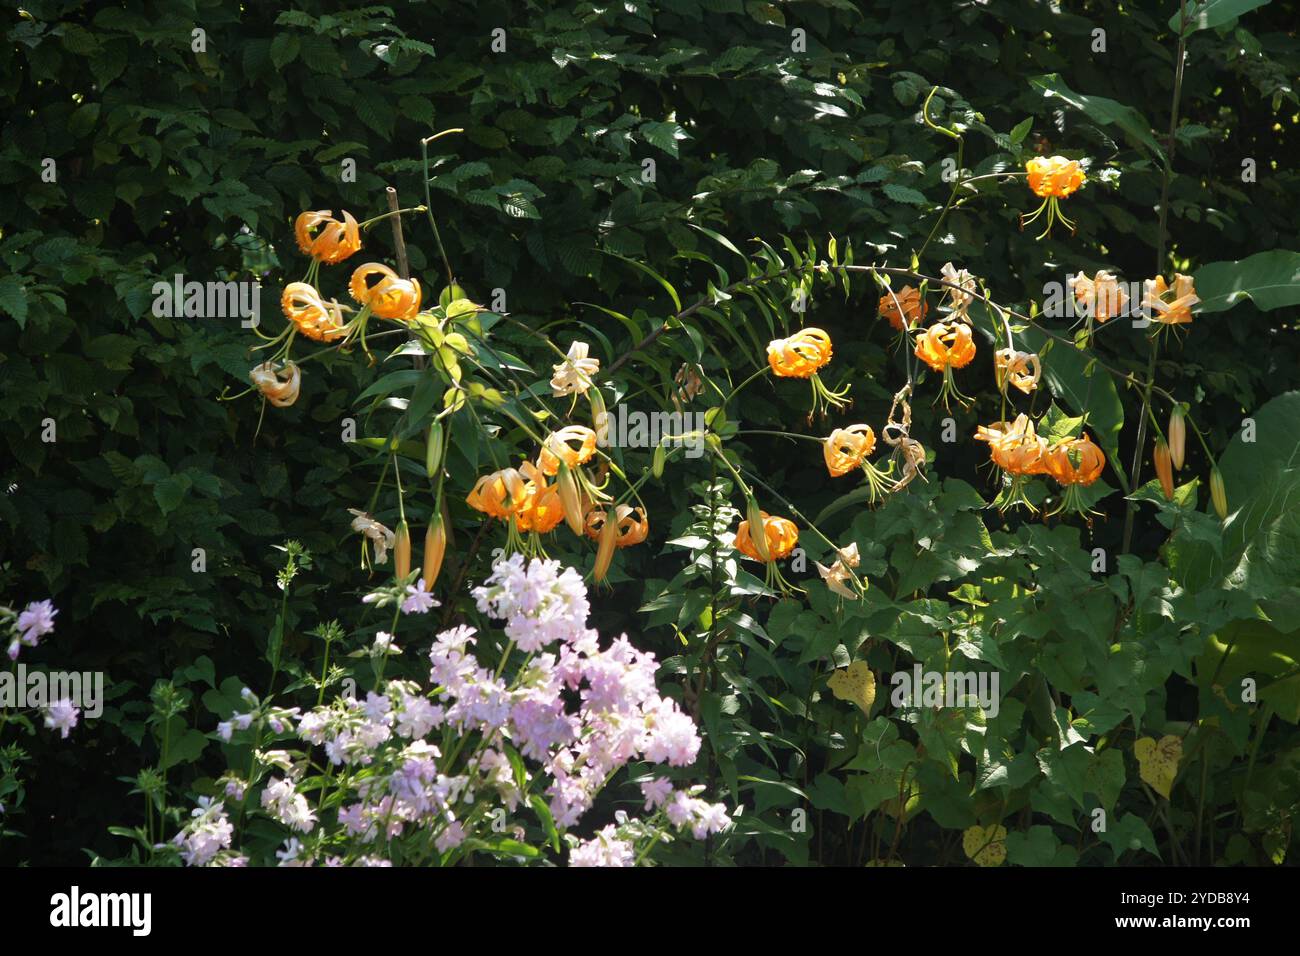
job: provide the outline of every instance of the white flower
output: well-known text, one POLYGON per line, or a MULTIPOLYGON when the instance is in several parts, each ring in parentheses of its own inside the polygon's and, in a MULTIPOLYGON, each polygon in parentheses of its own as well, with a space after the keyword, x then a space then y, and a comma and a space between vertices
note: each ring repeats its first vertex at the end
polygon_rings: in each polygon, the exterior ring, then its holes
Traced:
POLYGON ((419 613, 423 614, 436 607, 440 606, 440 602, 435 599, 430 591, 425 588, 424 580, 422 577, 417 584, 407 586, 407 595, 400 608, 403 614, 419 613))
POLYGON ((300 832, 309 833, 315 826, 316 818, 304 796, 296 792, 291 781, 272 777, 261 797, 261 806, 281 823, 300 832))
POLYGON ((222 803, 207 797, 199 797, 197 808, 191 812, 191 822, 174 838, 173 843, 179 847, 182 860, 189 866, 205 866, 213 862, 221 851, 229 847, 233 833, 233 827, 229 822, 222 803))
POLYGON ((858 600, 859 593, 845 583, 853 578, 849 571, 859 566, 860 558, 857 544, 855 542, 837 551, 837 559, 829 569, 816 561, 817 570, 831 592, 851 600, 858 600))
POLYGON ((593 384, 593 377, 599 370, 600 364, 598 359, 588 357, 589 347, 587 343, 575 340, 571 344, 565 359, 560 363, 553 366, 554 375, 550 383, 555 397, 559 397, 574 394, 585 394, 593 384))
POLYGON ((292 765, 292 761, 288 752, 283 750, 270 750, 272 751, 259 752, 257 756, 265 765, 276 767, 286 772, 291 771, 292 765))
POLYGON ((371 657, 382 657, 386 655, 398 655, 402 653, 401 648, 394 643, 394 635, 380 630, 376 635, 371 650, 371 657))
POLYGON ((303 864, 297 863, 299 854, 303 848, 301 843, 295 836, 286 840, 284 845, 284 849, 276 851, 274 856, 281 861, 280 866, 299 865, 303 864))
POLYGON ((632 844, 619 838, 616 828, 612 825, 607 825, 591 840, 576 846, 570 852, 569 865, 576 867, 630 867, 635 865, 635 853, 632 844))
POLYGON ((44 726, 49 729, 58 729, 61 733, 61 739, 66 739, 78 722, 79 710, 71 701, 64 699, 52 703, 48 708, 44 721, 44 726))
POLYGON ((361 534, 372 542, 375 554, 374 560, 377 565, 386 563, 388 549, 392 548, 395 540, 395 533, 366 513, 355 509, 347 509, 354 517, 351 526, 353 530, 361 534))
POLYGON ((40 637, 54 631, 54 618, 58 612, 49 600, 30 602, 18 616, 15 626, 19 632, 19 641, 25 645, 35 647, 40 637))
POLYGON ((435 846, 439 852, 445 852, 449 849, 460 845, 465 839, 467 835, 460 821, 452 821, 438 836, 435 840, 435 846))
POLYGON ((300 385, 300 369, 292 361, 279 368, 269 361, 253 368, 249 374, 251 382, 275 407, 286 407, 295 403, 299 395, 300 385))
POLYGON ((943 279, 952 285, 943 286, 944 291, 949 297, 950 309, 964 320, 968 307, 975 297, 978 287, 978 280, 965 269, 957 270, 950 261, 942 267, 941 272, 943 279))

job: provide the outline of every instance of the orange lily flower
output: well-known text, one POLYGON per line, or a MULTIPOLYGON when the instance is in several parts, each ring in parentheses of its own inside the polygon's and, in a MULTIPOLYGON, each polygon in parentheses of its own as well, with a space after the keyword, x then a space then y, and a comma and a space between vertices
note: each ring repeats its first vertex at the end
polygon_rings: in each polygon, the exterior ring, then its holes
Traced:
POLYGON ((1055 444, 1046 453, 1045 462, 1046 472, 1066 488, 1061 503, 1052 514, 1068 511, 1086 516, 1088 512, 1083 503, 1081 488, 1094 483, 1100 476, 1106 462, 1105 455, 1087 434, 1055 444))
POLYGON ((1025 490, 1030 476, 1046 474, 1047 443, 1036 433, 1034 422, 1022 413, 1012 422, 1000 422, 994 425, 978 427, 974 438, 989 443, 991 461, 1009 477, 1009 482, 1000 490, 995 502, 1001 512, 1011 507, 1022 505, 1032 512, 1037 510, 1027 497, 1025 490))
POLYGON ((824 460, 831 476, 838 477, 846 474, 861 465, 874 449, 876 440, 874 432, 869 425, 859 424, 833 430, 823 445, 824 460))
POLYGON ((960 404, 969 405, 971 401, 958 391, 952 373, 952 369, 965 367, 975 358, 976 348, 970 326, 960 321, 938 322, 920 334, 915 342, 915 354, 933 370, 942 373, 943 381, 939 397, 947 409, 950 397, 955 397, 960 404))
POLYGON ((1066 198, 1079 189, 1085 181, 1085 174, 1077 160, 1069 160, 1061 156, 1031 158, 1026 164, 1029 187, 1034 194, 1042 198, 1066 198))
POLYGON ((281 300, 282 311, 303 335, 317 341, 328 342, 340 338, 347 332, 339 304, 332 300, 327 304, 312 286, 303 282, 291 282, 284 289, 281 300))
POLYGON ((1090 485, 1098 479, 1105 465, 1105 455, 1089 436, 1084 435, 1052 446, 1047 453, 1046 471, 1062 485, 1090 485))
POLYGON ((1042 438, 1036 435, 1034 423, 1022 412, 1012 423, 1000 422, 991 426, 978 426, 975 438, 990 444, 990 457, 995 465, 1012 475, 1032 475, 1046 473, 1046 463, 1044 459, 1046 446, 1042 438))
POLYGON ((543 477, 537 475, 535 480, 530 482, 527 488, 525 501, 517 513, 516 518, 520 531, 534 531, 541 534, 552 532, 564 517, 564 510, 558 487, 554 485, 547 485, 543 477))
POLYGON ((1151 320, 1166 325, 1186 324, 1193 321, 1191 308, 1200 302, 1199 297, 1195 294, 1194 281, 1192 277, 1176 273, 1172 291, 1162 275, 1152 280, 1147 280, 1142 305, 1152 311, 1151 320))
POLYGON ((579 425, 569 425, 549 434, 543 443, 538 462, 539 467, 545 475, 554 476, 558 473, 560 463, 563 462, 568 468, 573 469, 591 459, 594 454, 597 442, 597 435, 592 429, 579 425))
MULTIPOLYGON (((643 542, 648 534, 648 522, 642 509, 620 504, 615 507, 616 532, 615 543, 620 548, 631 546, 643 542)), ((598 540, 606 525, 608 518, 608 509, 593 509, 587 515, 584 522, 585 533, 591 540, 598 540)))
POLYGON ((336 264, 348 258, 361 248, 358 223, 350 213, 343 211, 343 221, 334 220, 330 210, 304 211, 295 220, 294 231, 298 246, 303 253, 325 264, 336 264))
POLYGON ((354 271, 349 284, 349 291, 354 299, 370 308, 371 313, 385 319, 409 321, 419 315, 422 293, 418 279, 403 279, 391 268, 380 263, 371 262, 361 265, 354 271), (369 279, 376 275, 380 278, 371 286, 369 279))
POLYGON ((778 377, 810 378, 832 358, 832 343, 828 334, 820 328, 804 328, 787 339, 777 339, 770 342, 767 348, 768 363, 778 377))
POLYGON ((832 354, 832 343, 828 334, 822 329, 810 327, 801 330, 788 338, 772 340, 767 347, 767 357, 772 371, 779 377, 806 379, 810 381, 813 395, 813 413, 824 412, 826 407, 841 407, 847 404, 846 397, 850 387, 846 385, 838 391, 830 391, 816 372, 830 361, 832 354))
POLYGON ((1115 316, 1123 313, 1127 304, 1127 297, 1114 275, 1102 269, 1091 280, 1081 271, 1072 279, 1075 298, 1097 322, 1104 323, 1115 316))
POLYGON ((787 518, 776 516, 770 516, 765 512, 759 512, 768 553, 767 559, 761 557, 751 537, 750 521, 746 520, 740 522, 734 540, 734 547, 753 560, 774 562, 788 556, 796 545, 798 538, 798 530, 794 523, 787 518))
POLYGON ((918 337, 914 353, 936 372, 942 372, 950 368, 963 368, 975 358, 976 350, 970 327, 962 322, 939 322, 931 326, 918 337))
POLYGON ((593 579, 598 582, 603 581, 608 571, 614 550, 631 546, 643 542, 648 534, 648 524, 643 510, 623 504, 615 506, 613 519, 606 510, 592 511, 586 518, 587 534, 597 539, 597 554, 593 572, 593 579))
POLYGON ((674 390, 672 396, 673 404, 677 411, 681 411, 684 405, 689 403, 704 390, 704 382, 695 365, 683 363, 674 377, 674 390))
POLYGON ((272 405, 279 407, 292 406, 298 398, 300 387, 300 371, 297 365, 292 362, 287 362, 279 369, 270 361, 254 367, 250 372, 250 380, 272 405))
POLYGON ((901 288, 897 293, 888 291, 880 297, 878 305, 879 313, 886 318, 894 329, 900 332, 904 330, 904 318, 908 327, 918 325, 925 317, 929 310, 917 288, 908 285, 901 288))
POLYGON ((1037 354, 1005 348, 995 352, 995 377, 1000 391, 1004 391, 1008 383, 1015 387, 1023 393, 1028 394, 1036 389, 1042 373, 1041 362, 1037 354))
POLYGON ((1039 239, 1049 234, 1052 225, 1058 220, 1073 233, 1075 224, 1060 211, 1059 200, 1068 197, 1080 188, 1086 179, 1085 174, 1078 161, 1059 156, 1047 157, 1035 157, 1026 163, 1029 187, 1035 195, 1043 198, 1043 202, 1029 217, 1021 216, 1021 228, 1037 219, 1043 212, 1047 211, 1047 224, 1039 239))
MULTIPOLYGON (((505 519, 519 512, 528 502, 531 494, 530 485, 536 484, 520 469, 509 467, 480 477, 465 500, 474 509, 494 517, 505 519)), ((523 469, 532 469, 531 463, 525 463, 523 469)))

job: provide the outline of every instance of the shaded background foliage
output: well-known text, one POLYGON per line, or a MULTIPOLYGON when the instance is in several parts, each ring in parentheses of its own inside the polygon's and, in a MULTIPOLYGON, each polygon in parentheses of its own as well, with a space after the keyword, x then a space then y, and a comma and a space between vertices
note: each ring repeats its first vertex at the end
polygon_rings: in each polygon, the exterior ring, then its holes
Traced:
MULTIPOLYGON (((662 294, 609 252, 644 261, 695 295, 703 291, 717 250, 693 223, 731 237, 850 237, 860 258, 906 265, 949 191, 941 175, 951 144, 919 124, 920 101, 938 84, 934 115, 971 124, 964 165, 979 175, 1034 153, 1068 152, 1114 168, 1070 202, 1079 232, 1040 242, 1019 231, 1015 212, 1031 206, 1021 183, 988 184, 950 216, 923 264, 933 273, 948 258, 983 278, 1003 303, 1041 298, 1043 282, 1107 266, 1134 280, 1155 274, 1160 170, 1149 146, 1045 93, 1028 78, 1060 73, 1069 89, 1132 106, 1151 130, 1167 127, 1174 65, 1168 4, 991 2, 970 4, 662 0, 614 5, 414 2, 337 11, 334 4, 34 1, 7 16, 0 58, 0 258, 0 427, 6 458, 0 508, 0 590, 14 600, 50 595, 61 608, 57 637, 34 658, 109 673, 115 699, 104 719, 78 728, 76 745, 38 740, 28 770, 28 841, 4 854, 38 863, 79 861, 82 848, 112 852, 104 827, 129 815, 126 778, 134 775, 153 681, 208 655, 218 674, 249 673, 277 607, 271 545, 295 536, 318 556, 312 582, 296 596, 290 626, 359 586, 345 509, 366 501, 374 475, 339 437, 354 394, 378 374, 358 363, 327 360, 305 377, 302 400, 259 423, 255 403, 213 401, 246 380, 248 336, 235 319, 168 319, 151 314, 155 281, 262 278, 264 315, 278 329, 277 290, 300 270, 288 223, 303 208, 347 208, 362 218, 382 211, 382 187, 394 184, 408 206, 422 195, 418 140, 441 128, 464 127, 465 135, 435 142, 434 196, 458 279, 478 302, 503 289, 512 315, 554 335, 557 323, 585 322, 606 360, 628 349, 632 332, 583 302, 601 302, 648 328, 668 313, 662 294), (340 181, 342 160, 356 160, 356 182, 340 181), (206 550, 206 573, 192 572, 193 548, 206 550), (44 419, 56 421, 57 442, 40 440, 44 419), (505 28, 506 51, 492 51, 493 27, 505 28), (806 31, 806 51, 791 52, 793 29, 806 31), (57 181, 42 181, 44 159, 54 159, 57 181), (206 32, 205 51, 191 49, 194 27, 206 32)), ((1296 76, 1300 69, 1294 3, 1275 2, 1189 40, 1164 273, 1299 245, 1296 76), (1242 160, 1256 160, 1257 182, 1242 183, 1242 160)), ((1225 447, 1244 413, 1300 382, 1294 308, 1264 314, 1247 302, 1216 321, 1199 321, 1158 366, 1162 383, 1193 407, 1215 450, 1225 447)), ((813 318, 832 331, 860 407, 879 419, 899 379, 870 289, 847 302, 817 300, 813 318)), ((601 626, 642 633, 640 577, 658 581, 675 573, 680 557, 630 553, 629 577, 602 609, 601 626)), ((773 462, 770 480, 816 512, 833 497, 818 463, 755 442, 751 457, 773 462)), ((413 220, 406 230, 412 269, 435 286, 440 269, 430 234, 413 220)), ((1138 335, 1121 330, 1099 348, 1117 366, 1143 368, 1138 335)), ((936 474, 970 473, 979 450, 936 443, 936 474)), ((769 388, 746 398, 748 412, 791 416, 793 407, 769 388)), ((1144 510, 1135 549, 1149 560, 1167 533, 1144 510)), ((1091 541, 1115 549, 1123 504, 1111 502, 1091 541)), ((671 652, 672 631, 655 626, 647 640, 671 652)), ((918 407, 918 432, 936 433, 934 412, 918 407)), ((387 228, 368 234, 371 253, 388 251, 387 228)), ((661 514, 682 513, 691 501, 659 498, 661 514)), ((957 416, 965 435, 992 407, 957 416)), ((1123 393, 1129 423, 1136 420, 1137 393, 1123 393)), ((1125 466, 1133 455, 1129 428, 1120 439, 1125 466)))

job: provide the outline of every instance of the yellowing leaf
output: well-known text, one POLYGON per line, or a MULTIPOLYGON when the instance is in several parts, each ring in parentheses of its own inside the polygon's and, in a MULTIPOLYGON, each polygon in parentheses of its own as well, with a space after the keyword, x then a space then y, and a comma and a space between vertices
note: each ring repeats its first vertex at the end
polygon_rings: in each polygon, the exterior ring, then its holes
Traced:
POLYGON ((1006 858, 1006 849, 1005 840, 1007 833, 1005 826, 995 825, 987 828, 975 825, 963 832, 963 848, 967 856, 981 867, 994 867, 1002 865, 1006 858))
POLYGON ((473 315, 483 310, 481 306, 465 298, 457 298, 447 304, 445 312, 448 320, 454 320, 463 316, 473 315))
POLYGON ((847 669, 837 670, 829 677, 828 686, 837 699, 853 702, 861 708, 864 714, 869 714, 876 695, 876 684, 873 672, 864 661, 854 661, 847 669))
POLYGON ((1145 737, 1136 740, 1134 744, 1134 752, 1139 764, 1140 778, 1167 800, 1176 775, 1182 754, 1181 738, 1173 735, 1166 735, 1157 743, 1153 738, 1145 737))

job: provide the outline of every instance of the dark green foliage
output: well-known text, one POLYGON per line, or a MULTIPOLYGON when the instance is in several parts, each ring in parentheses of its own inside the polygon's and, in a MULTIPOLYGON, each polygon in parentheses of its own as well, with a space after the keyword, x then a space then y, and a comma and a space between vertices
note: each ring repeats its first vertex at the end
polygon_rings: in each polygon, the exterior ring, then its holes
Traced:
MULTIPOLYGON (((28 841, 0 847, 3 862, 78 863, 83 847, 113 854, 106 826, 130 818, 126 782, 158 748, 145 724, 154 682, 210 659, 217 677, 255 677, 280 605, 272 546, 295 537, 317 557, 286 611, 290 631, 352 601, 361 580, 346 508, 365 508, 377 474, 363 451, 340 440, 345 417, 366 424, 352 398, 381 374, 358 360, 311 363, 298 404, 259 418, 257 398, 217 401, 246 387, 252 336, 236 319, 155 317, 154 282, 261 279, 263 329, 280 330, 279 289, 303 272, 290 223, 305 208, 379 215, 387 184, 410 206, 423 200, 419 138, 448 127, 465 131, 432 144, 434 201, 457 280, 478 303, 504 289, 506 311, 561 342, 589 337, 606 366, 673 311, 659 286, 619 257, 640 261, 673 282, 687 304, 745 271, 701 226, 754 253, 748 239, 851 240, 858 261, 905 266, 924 244, 950 186, 942 177, 952 143, 919 122, 922 101, 938 85, 930 116, 966 129, 963 165, 977 175, 1016 166, 1035 153, 1092 157, 1089 185, 1068 204, 1079 231, 1038 242, 1016 220, 1035 205, 1020 181, 984 181, 953 210, 920 264, 932 275, 949 259, 984 279, 999 301, 1026 310, 1047 282, 1108 267, 1133 280, 1157 273, 1157 216, 1173 79, 1170 5, 991 3, 695 0, 621 4, 401 3, 335 12, 338 3, 86 2, 35 0, 7 16, 0 66, 0 595, 52 597, 62 610, 56 639, 35 658, 107 670, 115 697, 103 720, 79 728, 77 745, 38 738, 28 768, 28 841)), ((1072 600, 1036 617, 1013 594, 983 594, 1054 635, 1020 662, 979 656, 983 631, 966 634, 967 657, 1044 676, 1057 693, 1094 695, 1099 711, 1194 720, 1198 694, 1180 620, 1199 618, 1198 640, 1241 614, 1210 606, 1222 595, 1181 594, 1171 616, 1149 574, 1175 517, 1145 504, 1132 554, 1087 588, 1086 548, 1119 549, 1123 495, 1112 495, 1092 531, 981 523, 970 485, 952 478, 850 524, 897 590, 849 616, 777 604, 765 626, 731 633, 763 649, 796 633, 797 657, 753 655, 720 676, 735 683, 700 704, 718 780, 756 806, 754 843, 738 843, 737 860, 858 861, 857 844, 791 843, 778 821, 795 794, 751 779, 798 781, 817 810, 856 816, 880 803, 878 754, 826 746, 811 768, 733 717, 740 709, 767 733, 785 732, 837 645, 857 646, 836 628, 880 634, 921 660, 933 651, 910 640, 912 621, 935 632, 926 587, 949 589, 1050 565, 1039 585, 1072 600), (1152 630, 1082 650, 1081 626, 1093 637, 1150 601, 1152 630), (1139 642, 1164 668, 1155 684, 1128 684, 1126 642, 1139 642), (911 544, 923 522, 934 521, 937 546, 917 556, 911 544), (779 707, 753 688, 776 673, 787 690, 779 707)), ((1300 246, 1296 6, 1277 1, 1190 36, 1170 197, 1166 274, 1300 246)), ((1242 418, 1300 382, 1295 299, 1282 296, 1204 316, 1158 363, 1160 383, 1188 403, 1216 453, 1236 434, 1242 418)), ((837 340, 836 380, 852 380, 857 412, 880 420, 899 379, 888 326, 875 318, 875 290, 863 280, 848 300, 820 293, 812 317, 837 340)), ((626 365, 629 382, 661 402, 682 358, 747 376, 766 341, 761 312, 751 306, 748 330, 705 321, 626 365)), ((599 626, 639 634, 665 658, 703 605, 637 614, 683 566, 658 530, 654 552, 633 555, 599 626)), ((1084 792, 1065 746, 1032 764, 1037 746, 1061 730, 1045 685, 1027 730, 1008 724, 1011 779, 1042 772, 1049 781, 1021 811, 1069 825, 1084 792)), ((812 517, 837 497, 818 459, 754 437, 744 457, 812 517)), ((915 424, 936 453, 932 474, 972 476, 984 448, 936 441, 944 413, 925 402, 915 424)), ((1143 334, 1123 326, 1098 337, 1097 355, 1120 370, 1145 374, 1143 334)), ((412 270, 436 291, 447 279, 424 220, 409 218, 406 235, 412 270)), ((791 392, 765 384, 746 397, 744 418, 800 425, 791 392)), ((1141 396, 1100 376, 1085 403, 1135 425, 1141 396)), ((702 498, 679 481, 649 499, 680 533, 702 498)), ((968 827, 972 813, 936 778, 922 782, 941 827, 968 827)), ((1053 859, 1058 839, 1026 828, 1010 849, 1012 863, 1053 859)), ((1111 857, 1155 844, 1139 817, 1123 818, 1111 857)), ((360 261, 392 259, 388 224, 368 231, 360 261)), ((963 439, 998 410, 989 398, 956 418, 963 439)), ((916 848, 917 862, 962 859, 950 841, 916 848)), ((1187 523, 1171 545, 1194 570, 1196 525, 1187 523)), ((183 779, 204 775, 203 742, 192 737, 183 779)), ((1270 764, 1266 784, 1294 803, 1294 780, 1270 764)), ((1135 430, 1116 425, 1113 446, 1127 469, 1135 430)), ((944 727, 917 731, 928 751, 952 745, 944 727)), ((478 527, 456 501, 462 545, 478 527)), ((1265 800, 1255 832, 1278 831, 1265 800)), ((505 347, 541 353, 503 328, 505 347)), ((1210 465, 1189 441, 1191 475, 1210 465)), ((1259 859, 1258 843, 1236 848, 1237 859, 1259 859)), ((991 380, 987 349, 974 373, 991 380)), ((300 636, 285 654, 309 656, 300 636)))

